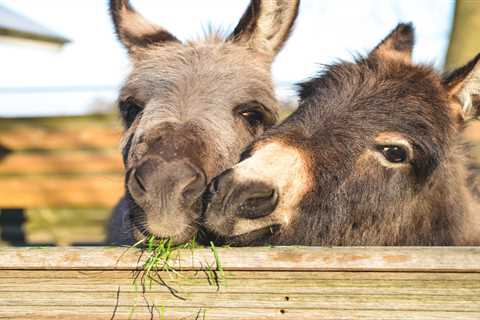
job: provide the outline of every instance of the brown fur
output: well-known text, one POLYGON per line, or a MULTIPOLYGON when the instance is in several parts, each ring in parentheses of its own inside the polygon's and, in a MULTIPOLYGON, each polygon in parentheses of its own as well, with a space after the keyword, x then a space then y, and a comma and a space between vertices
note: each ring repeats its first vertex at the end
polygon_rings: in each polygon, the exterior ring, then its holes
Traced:
MULTIPOLYGON (((244 155, 244 160, 227 173, 214 180, 209 196, 210 202, 205 215, 205 226, 220 235, 218 240, 240 245, 252 244, 309 245, 480 245, 480 208, 475 174, 469 170, 468 150, 460 140, 465 118, 478 113, 479 75, 480 55, 467 65, 448 76, 442 77, 430 67, 412 64, 413 29, 411 25, 400 24, 368 57, 358 59, 353 63, 341 63, 331 66, 316 78, 301 85, 299 109, 277 127, 269 131, 252 145, 244 155), (248 166, 254 164, 259 171, 279 170, 274 163, 267 163, 259 156, 268 144, 279 141, 298 151, 299 156, 308 154, 308 171, 314 184, 302 193, 302 200, 297 204, 291 202, 288 196, 281 196, 286 180, 265 181, 248 173, 248 166), (217 227, 214 222, 221 217, 235 226, 238 222, 239 207, 251 216, 250 231, 243 229, 245 234, 231 238, 226 232, 232 227, 217 227), (406 161, 395 163, 388 160, 382 150, 392 145, 401 147, 407 156, 406 161), (290 203, 288 223, 267 218, 280 215, 290 203), (257 198, 258 190, 265 195, 281 195, 273 203, 270 197, 257 198), (262 207, 262 221, 254 215, 258 207, 262 207), (264 211, 265 203, 270 203, 269 212, 264 211)), ((301 177, 292 172, 289 177, 292 183, 301 177)), ((282 152, 276 152, 277 161, 281 162, 282 152)), ((302 185, 308 185, 308 178, 302 178, 302 185)))
POLYGON ((297 1, 278 2, 278 6, 269 0, 253 0, 246 12, 250 13, 245 15, 240 24, 249 28, 237 27, 235 33, 226 39, 212 33, 200 41, 180 42, 166 30, 147 21, 135 11, 127 0, 110 0, 110 7, 113 21, 119 39, 129 51, 133 69, 120 93, 119 104, 126 128, 122 146, 126 171, 126 194, 115 210, 109 228, 108 242, 118 244, 134 242, 134 238, 141 238, 153 235, 159 238, 170 238, 175 243, 188 241, 196 235, 198 222, 202 209, 201 195, 210 179, 238 161, 240 152, 249 143, 274 124, 278 117, 278 104, 275 98, 271 77, 271 63, 280 48, 286 40, 297 13, 297 1), (268 39, 261 36, 265 30, 272 30, 268 39), (262 50, 267 47, 273 50, 262 50))

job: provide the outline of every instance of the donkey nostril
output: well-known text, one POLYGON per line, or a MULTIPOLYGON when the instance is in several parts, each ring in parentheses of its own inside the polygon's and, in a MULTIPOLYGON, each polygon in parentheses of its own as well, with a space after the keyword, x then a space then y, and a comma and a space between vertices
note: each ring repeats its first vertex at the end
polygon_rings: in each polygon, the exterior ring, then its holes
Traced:
POLYGON ((183 190, 182 195, 185 200, 191 203, 195 202, 202 194, 204 191, 207 183, 205 174, 200 170, 195 169, 194 173, 183 190))
POLYGON ((142 180, 141 176, 135 172, 134 174, 134 178, 137 184, 141 190, 141 191, 146 193, 147 192, 144 182, 142 180))
POLYGON ((227 186, 231 183, 231 181, 233 174, 233 169, 228 169, 213 179, 210 184, 208 190, 211 194, 215 194, 219 192, 222 187, 227 186))
POLYGON ((133 178, 139 192, 144 194, 151 189, 152 182, 158 174, 158 168, 157 170, 158 163, 152 160, 147 160, 135 168, 133 174, 133 178))
POLYGON ((244 200, 238 208, 237 215, 244 218, 249 219, 258 219, 267 216, 273 212, 277 206, 279 197, 278 192, 274 189, 269 187, 263 186, 258 186, 247 191, 244 200))
POLYGON ((219 181, 218 177, 216 178, 214 178, 210 184, 209 188, 209 192, 212 194, 214 194, 218 192, 219 186, 219 181))

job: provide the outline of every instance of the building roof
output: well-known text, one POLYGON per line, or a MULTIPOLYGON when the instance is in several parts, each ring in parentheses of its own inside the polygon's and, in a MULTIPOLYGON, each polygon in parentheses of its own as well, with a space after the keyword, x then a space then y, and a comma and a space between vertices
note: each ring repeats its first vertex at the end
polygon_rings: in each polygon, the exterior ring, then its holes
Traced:
POLYGON ((63 36, 46 28, 38 23, 3 6, 0 5, 0 35, 37 41, 63 45, 72 41, 63 36))

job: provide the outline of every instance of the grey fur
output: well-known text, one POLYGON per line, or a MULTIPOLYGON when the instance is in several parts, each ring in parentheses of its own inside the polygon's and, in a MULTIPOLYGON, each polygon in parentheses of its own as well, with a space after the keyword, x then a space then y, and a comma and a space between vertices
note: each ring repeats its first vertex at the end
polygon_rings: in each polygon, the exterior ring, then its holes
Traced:
MULTIPOLYGON (((199 41, 181 43, 172 37, 164 37, 167 31, 159 27, 149 27, 129 5, 122 6, 115 0, 112 12, 120 39, 129 50, 133 69, 121 91, 119 101, 124 102, 133 98, 141 104, 143 109, 124 134, 122 146, 127 174, 125 195, 115 209, 108 228, 108 243, 113 244, 127 244, 146 235, 140 231, 138 226, 159 237, 170 237, 175 242, 186 242, 195 235, 200 214, 197 208, 184 208, 176 186, 157 186, 155 203, 141 204, 131 190, 128 179, 145 160, 154 157, 172 162, 189 162, 200 169, 208 181, 238 161, 241 151, 267 128, 274 124, 278 118, 278 103, 275 97, 271 76, 271 64, 278 50, 268 53, 254 49, 255 41, 267 42, 272 40, 258 38, 257 34, 248 42, 240 41, 234 37, 226 40, 214 33, 199 41), (261 105, 264 122, 260 126, 253 128, 241 117, 238 108, 248 104, 261 105), (152 42, 141 38, 142 30, 148 30, 148 40, 152 39, 152 29, 160 32, 162 41, 152 42), (154 146, 166 142, 163 147, 154 146), (133 21, 133 25, 129 25, 129 19, 133 21), (116 7, 124 11, 115 11, 116 7), (168 137, 162 136, 167 131, 168 137)), ((289 3, 285 9, 293 12, 289 15, 282 14, 283 19, 273 19, 283 25, 277 30, 286 33, 271 46, 281 48, 295 19, 298 7, 289 3)), ((260 21, 270 14, 267 7, 259 14, 251 17, 260 21)), ((255 0, 247 10, 251 10, 253 3, 264 2, 255 0)), ((159 167, 158 170, 168 171, 169 169, 159 167)), ((244 32, 256 32, 255 28, 244 32)), ((269 26, 263 22, 262 27, 269 26)), ((176 173, 166 172, 172 176, 176 173)))

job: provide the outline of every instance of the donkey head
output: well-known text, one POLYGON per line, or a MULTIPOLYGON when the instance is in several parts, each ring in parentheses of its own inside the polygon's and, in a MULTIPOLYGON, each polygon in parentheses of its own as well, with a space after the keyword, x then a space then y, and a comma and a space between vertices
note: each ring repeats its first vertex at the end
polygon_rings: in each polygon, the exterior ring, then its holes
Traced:
POLYGON ((298 0, 253 0, 232 34, 226 40, 212 34, 202 41, 182 43, 166 30, 147 21, 133 9, 128 0, 110 0, 110 9, 118 38, 128 50, 133 69, 121 91, 119 99, 119 108, 126 128, 123 140, 123 155, 126 168, 126 197, 129 203, 130 217, 136 238, 151 235, 161 238, 169 238, 177 243, 191 239, 197 231, 197 221, 202 209, 201 195, 209 180, 238 161, 240 150, 276 122, 278 110, 271 79, 271 63, 287 39, 298 10, 298 0))
POLYGON ((462 152, 457 142, 465 120, 476 115, 479 109, 474 100, 480 93, 480 55, 464 67, 443 78, 430 67, 412 64, 411 57, 414 39, 412 25, 401 24, 365 58, 358 59, 355 63, 342 63, 330 66, 319 77, 301 85, 301 106, 284 123, 269 131, 249 147, 243 156, 244 160, 213 181, 210 188, 210 203, 205 217, 207 227, 233 243, 244 244, 266 243, 281 244, 366 245, 417 244, 447 244, 458 239, 452 230, 461 231, 461 219, 468 210, 462 152))

